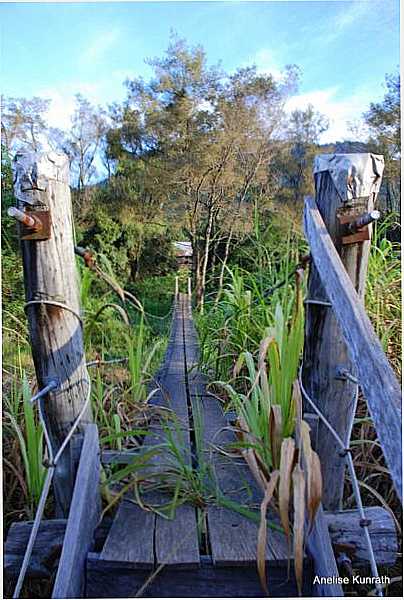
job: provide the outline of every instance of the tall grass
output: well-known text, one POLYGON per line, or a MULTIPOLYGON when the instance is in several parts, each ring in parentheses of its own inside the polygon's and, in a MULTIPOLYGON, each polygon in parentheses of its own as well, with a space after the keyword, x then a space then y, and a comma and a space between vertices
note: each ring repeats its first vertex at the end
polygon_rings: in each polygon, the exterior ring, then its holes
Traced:
MULTIPOLYGON (((118 450, 139 445, 142 435, 141 427, 144 422, 147 403, 147 387, 160 362, 165 349, 171 315, 162 320, 158 311, 154 321, 152 311, 146 317, 118 298, 117 294, 113 291, 90 270, 79 264, 81 285, 80 290, 81 307, 83 312, 85 349, 87 360, 106 360, 125 357, 126 362, 89 368, 92 381, 92 402, 94 418, 99 427, 102 445, 118 450)), ((5 479, 4 512, 7 522, 16 514, 26 513, 31 518, 41 492, 45 471, 43 464, 43 433, 37 418, 37 409, 29 404, 30 384, 35 379, 26 323, 23 311, 6 316, 10 332, 5 331, 3 359, 4 374, 3 383, 3 396, 4 402, 3 427, 4 475, 5 479)), ((160 286, 160 296, 165 296, 168 309, 174 286, 167 278, 167 287, 160 286)), ((107 260, 103 260, 103 267, 108 270, 107 260)), ((154 281, 153 285, 156 290, 158 284, 154 281)), ((149 310, 154 309, 151 302, 149 310)), ((109 270, 109 276, 115 278, 109 270)))
POLYGON ((366 290, 366 308, 385 351, 397 374, 401 377, 401 348, 402 344, 401 335, 401 271, 400 244, 389 240, 387 236, 393 225, 399 230, 399 225, 396 221, 395 216, 391 215, 375 225, 369 260, 366 290))
MULTIPOLYGON (((227 409, 236 411, 239 441, 235 444, 243 454, 264 493, 262 515, 266 512, 266 504, 275 497, 286 533, 289 526, 286 508, 291 500, 284 490, 291 490, 301 501, 302 487, 307 489, 308 481, 317 488, 317 500, 321 494, 318 457, 309 447, 307 426, 297 418, 296 407, 300 404, 298 388, 293 384, 301 354, 303 339, 303 320, 301 310, 294 313, 295 292, 288 278, 297 259, 298 251, 306 253, 304 242, 290 230, 283 238, 271 238, 269 225, 267 230, 257 226, 227 270, 225 287, 218 303, 207 302, 205 316, 196 317, 202 347, 201 366, 216 382, 215 390, 225 401, 227 409), (291 455, 299 448, 298 469, 291 462, 291 455), (286 478, 281 476, 285 468, 288 474, 286 478), (295 317, 300 312, 301 320, 295 317)), ((388 239, 388 230, 392 224, 393 217, 376 226, 371 248, 366 293, 366 307, 385 350, 397 374, 401 374, 401 271, 399 245, 388 239)), ((363 400, 361 400, 353 434, 352 444, 356 467, 369 506, 381 502, 400 514, 399 505, 363 400)), ((351 488, 347 480, 345 502, 351 507, 351 488)), ((302 515, 302 505, 297 501, 295 513, 302 515)), ((261 543, 265 528, 260 527, 261 543)), ((306 508, 313 514, 313 508, 309 503, 306 508)), ((301 540, 301 529, 296 536, 301 540)))
POLYGON ((6 400, 6 409, 4 413, 6 430, 16 437, 24 466, 25 478, 25 483, 23 487, 28 505, 29 516, 32 516, 40 497, 45 477, 45 468, 43 464, 44 455, 43 430, 41 425, 30 402, 32 393, 26 376, 24 372, 20 383, 12 381, 10 392, 6 400))

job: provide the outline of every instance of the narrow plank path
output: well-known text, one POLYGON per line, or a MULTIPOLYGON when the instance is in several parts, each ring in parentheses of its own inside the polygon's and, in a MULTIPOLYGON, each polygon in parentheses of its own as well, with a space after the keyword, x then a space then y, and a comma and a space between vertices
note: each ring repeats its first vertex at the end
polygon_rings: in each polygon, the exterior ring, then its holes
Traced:
MULTIPOLYGON (((190 506, 182 505, 177 508, 175 519, 166 519, 153 512, 143 510, 133 502, 133 497, 128 496, 121 504, 101 555, 104 560, 125 560, 134 564, 139 568, 149 568, 162 563, 185 567, 200 565, 195 509, 190 506)), ((190 425, 189 421, 183 356, 184 350, 182 319, 183 313, 183 299, 179 300, 174 310, 172 330, 165 359, 158 376, 160 390, 150 401, 157 406, 162 406, 172 411, 178 420, 179 426, 170 430, 177 447, 182 449, 184 461, 191 462, 190 438, 190 425)), ((145 439, 143 449, 167 442, 166 435, 159 422, 151 422, 149 435, 145 439)), ((151 459, 152 469, 164 470, 166 453, 162 452, 151 459)), ((159 493, 154 493, 144 496, 143 500, 153 505, 161 503, 164 499, 159 493)))
MULTIPOLYGON (((87 597, 146 597, 262 597, 263 593, 257 576, 256 563, 258 524, 235 511, 210 503, 206 509, 207 529, 202 551, 197 509, 189 504, 183 504, 176 509, 174 518, 168 519, 139 507, 129 495, 120 504, 101 553, 89 553, 87 561, 87 597), (158 567, 165 565, 157 576, 153 575, 158 567)), ((175 304, 171 333, 166 355, 157 378, 159 390, 152 400, 152 404, 171 410, 176 416, 175 424, 162 426, 161 419, 150 424, 149 433, 144 442, 144 449, 167 442, 167 435, 171 436, 183 455, 182 460, 190 465, 192 460, 196 469, 194 420, 202 427, 203 450, 204 460, 208 461, 214 474, 214 484, 229 499, 241 505, 257 510, 262 496, 244 460, 229 459, 213 448, 234 442, 234 435, 229 429, 220 402, 206 391, 206 378, 198 372, 198 338, 192 318, 190 298, 180 293, 175 304)), ((284 535, 269 528, 266 553, 270 589, 274 596, 290 597, 298 594, 294 578, 287 576, 287 562, 291 559, 284 535)), ((152 459, 152 469, 163 471, 170 459, 170 454, 164 450, 152 459)), ((161 493, 151 492, 141 497, 143 501, 152 505, 162 504, 165 498, 161 493)), ((307 559, 304 593, 311 596, 312 567, 307 559)))

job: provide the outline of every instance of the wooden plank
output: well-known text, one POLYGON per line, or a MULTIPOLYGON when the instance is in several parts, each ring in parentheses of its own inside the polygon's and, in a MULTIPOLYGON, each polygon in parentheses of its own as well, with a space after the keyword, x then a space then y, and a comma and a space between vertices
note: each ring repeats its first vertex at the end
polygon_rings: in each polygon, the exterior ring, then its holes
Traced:
POLYGON ((382 348, 379 340, 328 233, 315 202, 312 198, 306 198, 304 218, 306 236, 310 244, 311 254, 325 288, 355 365, 358 378, 369 408, 397 494, 402 500, 402 445, 401 422, 401 391, 394 372, 382 348))
MULTIPOLYGON (((327 523, 324 517, 324 512, 322 506, 320 506, 317 513, 311 532, 307 538, 306 549, 313 562, 313 576, 338 578, 339 574, 332 547, 329 533, 327 523)), ((343 597, 344 595, 341 584, 335 583, 327 584, 317 583, 313 583, 313 596, 318 597, 343 597)), ((338 581, 338 579, 333 579, 333 581, 338 581)))
POLYGON ((112 450, 103 450, 101 456, 101 464, 130 464, 139 457, 140 448, 135 450, 118 451, 112 450))
POLYGON ((151 569, 154 565, 154 551, 153 534, 155 518, 154 513, 145 511, 128 499, 124 499, 120 504, 101 554, 101 558, 110 561, 125 561, 130 562, 139 569, 151 569))
MULTIPOLYGON (((358 510, 344 510, 336 512, 325 512, 324 517, 330 533, 331 540, 336 550, 345 551, 351 560, 354 568, 369 567, 369 555, 364 533, 364 529, 360 525, 360 515, 358 510)), ((369 531, 377 565, 392 566, 396 563, 398 555, 398 541, 396 527, 392 516, 390 512, 381 507, 370 507, 364 509, 366 518, 370 520, 369 531)))
MULTIPOLYGON (((203 441, 205 448, 205 458, 212 465, 219 488, 226 497, 240 504, 252 507, 255 511, 262 499, 262 494, 244 460, 229 459, 212 450, 212 445, 225 446, 235 441, 234 433, 227 431, 228 423, 224 416, 219 401, 206 393, 206 378, 195 369, 198 358, 197 334, 189 312, 186 306, 184 314, 184 329, 192 343, 186 346, 186 352, 188 371, 188 384, 194 419, 203 421, 203 441)), ((209 506, 207 515, 209 536, 213 562, 216 566, 245 565, 256 565, 258 530, 258 524, 232 510, 216 506, 209 506)), ((282 533, 268 529, 267 558, 271 563, 286 564, 290 558, 285 537, 282 533)), ((275 515, 271 515, 272 520, 279 522, 275 515)))
MULTIPOLYGON (((342 439, 349 440, 357 403, 356 385, 351 381, 337 377, 337 371, 342 366, 354 375, 355 370, 340 328, 332 310, 328 307, 310 302, 310 300, 328 301, 324 287, 315 265, 311 264, 307 286, 307 297, 305 323, 305 336, 303 370, 303 382, 310 396, 318 400, 322 411, 342 439)), ((332 176, 327 170, 315 174, 316 203, 335 247, 354 286, 363 302, 370 245, 370 241, 343 245, 344 228, 340 223, 353 219, 352 214, 358 215, 373 210, 375 197, 372 193, 347 203, 341 199, 341 190, 337 190, 334 183, 337 168, 334 163, 332 176)), ((318 429, 318 442, 316 450, 320 458, 323 483, 323 506, 330 510, 342 509, 342 502, 346 465, 339 455, 335 440, 325 425, 320 422, 318 429)), ((339 155, 341 168, 345 169, 346 165, 339 155)), ((357 178, 361 179, 361 173, 356 173, 357 178)), ((368 162, 363 161, 365 169, 368 162)))
MULTIPOLYGON (((40 526, 27 572, 27 578, 48 578, 55 575, 62 548, 68 519, 52 519, 42 521, 40 526)), ((4 573, 7 578, 16 579, 20 571, 27 544, 32 528, 33 521, 25 521, 11 524, 5 545, 4 560, 4 573)), ((112 523, 112 517, 105 517, 97 527, 94 533, 94 552, 101 552, 112 523)))
MULTIPOLYGON (((36 578, 43 578, 50 577, 61 552, 66 529, 67 519, 55 519, 53 520, 46 520, 41 522, 27 571, 27 577, 36 578)), ((4 549, 4 572, 9 577, 17 577, 20 571, 26 548, 32 528, 33 521, 25 522, 13 523, 10 527, 4 549)))
MULTIPOLYGON (((211 397, 192 397, 194 416, 199 414, 203 421, 203 437, 205 448, 205 458, 212 466, 219 488, 225 496, 233 501, 256 510, 262 499, 262 494, 244 460, 237 461, 220 455, 212 449, 212 444, 223 447, 235 441, 234 433, 222 428, 229 427, 217 400, 211 397)), ((215 506, 209 506, 207 514, 210 546, 214 564, 226 566, 233 565, 256 565, 257 553, 258 524, 232 510, 215 506)), ((270 528, 268 532, 267 553, 267 560, 273 562, 286 565, 290 557, 287 547, 285 535, 270 528)), ((279 522, 275 515, 271 515, 270 519, 279 522)))
MULTIPOLYGON (((51 381, 58 382, 58 389, 49 393, 45 403, 47 418, 55 453, 65 438, 73 422, 80 412, 87 397, 89 381, 86 365, 81 324, 78 316, 80 312, 78 280, 74 250, 68 157, 63 154, 49 153, 43 154, 26 153, 19 154, 14 164, 16 197, 28 203, 39 204, 50 212, 51 224, 51 238, 43 241, 25 240, 21 243, 23 261, 25 294, 28 303, 27 312, 32 352, 39 389, 43 388, 51 381), (63 304, 72 310, 63 309, 63 304)), ((57 515, 67 517, 71 500, 75 478, 71 470, 69 453, 65 452, 60 459, 53 481, 55 490, 57 515)), ((89 404, 77 429, 83 431, 87 422, 93 421, 89 404)))
POLYGON ((81 598, 84 590, 85 566, 86 556, 93 542, 94 532, 99 519, 101 506, 99 491, 100 466, 98 432, 96 424, 88 424, 85 432, 83 446, 75 483, 70 511, 67 523, 65 536, 60 560, 53 591, 52 598, 81 598))
MULTIPOLYGON (((137 564, 143 568, 151 568, 156 563, 188 568, 199 564, 199 551, 195 507, 182 505, 177 508, 174 519, 166 519, 152 512, 147 513, 131 502, 127 502, 120 506, 101 555, 104 560, 124 560, 137 564)), ((177 447, 182 447, 183 460, 191 462, 188 410, 184 366, 184 344, 182 322, 182 313, 183 295, 180 294, 175 309, 169 346, 164 366, 164 371, 159 379, 161 390, 151 400, 151 404, 168 407, 176 416, 176 422, 166 422, 177 447)), ((149 432, 144 441, 143 448, 146 449, 157 444, 165 443, 167 438, 160 421, 150 423, 149 432)), ((161 452, 150 460, 150 472, 163 471, 167 467, 168 452, 161 452)), ((169 496, 156 492, 144 494, 144 501, 156 506, 170 500, 169 496)))
MULTIPOLYGON (((260 586, 255 567, 234 568, 228 567, 216 567, 208 561, 203 560, 201 565, 198 569, 188 570, 165 568, 156 576, 143 592, 141 597, 177 598, 258 598, 265 596, 260 586)), ((87 562, 87 598, 126 598, 135 597, 145 583, 147 576, 127 563, 119 563, 100 560, 99 555, 90 552, 87 562)), ((270 566, 268 573, 268 584, 271 595, 275 597, 297 597, 297 588, 293 576, 288 581, 283 567, 270 566)), ((302 596, 311 597, 312 570, 310 562, 306 561, 305 566, 306 577, 302 596)))
MULTIPOLYGON (((165 377, 161 383, 164 405, 170 408, 176 416, 177 422, 171 424, 170 431, 177 448, 182 449, 183 460, 191 465, 190 425, 188 413, 188 402, 185 378, 185 366, 183 316, 184 294, 179 294, 179 299, 176 307, 174 327, 175 334, 174 345, 167 368, 165 377)), ((174 519, 165 519, 158 515, 156 516, 155 531, 155 543, 156 563, 188 568, 199 565, 200 559, 195 507, 182 505, 177 507, 174 519)), ((153 462, 158 469, 167 459, 162 452, 153 462)), ((165 440, 165 435, 158 426, 157 433, 165 440)))
MULTIPOLYGON (((328 527, 332 544, 336 553, 344 546, 352 562, 353 568, 365 568, 368 564, 368 557, 367 548, 364 542, 363 530, 359 525, 359 515, 358 510, 347 510, 335 512, 324 512, 324 518, 328 527)), ((60 555, 67 523, 67 519, 42 520, 27 573, 28 578, 45 578, 50 577, 60 555)), ((397 560, 398 544, 398 537, 394 521, 390 513, 382 507, 370 507, 365 509, 366 517, 372 520, 369 529, 377 565, 388 566, 393 566, 397 560)), ((10 527, 5 545, 4 562, 5 577, 16 578, 20 570, 25 550, 32 527, 32 522, 14 522, 10 527)), ((94 535, 95 540, 94 545, 101 550, 108 534, 112 523, 112 518, 105 518, 97 528, 94 535)))
MULTIPOLYGON (((195 507, 188 505, 182 505, 177 507, 174 519, 165 519, 158 515, 156 516, 155 531, 155 548, 157 564, 163 564, 188 567, 199 565, 200 559, 195 507)), ((182 454, 184 462, 191 464, 190 425, 188 415, 188 410, 186 389, 183 371, 180 376, 176 376, 168 370, 168 374, 162 385, 166 405, 175 413, 178 421, 170 427, 171 434, 177 447, 182 454)), ((156 468, 163 468, 167 461, 166 453, 160 453, 153 462, 156 468)), ((165 442, 165 435, 160 432, 161 441, 165 442)), ((161 495, 160 501, 170 499, 161 495)))

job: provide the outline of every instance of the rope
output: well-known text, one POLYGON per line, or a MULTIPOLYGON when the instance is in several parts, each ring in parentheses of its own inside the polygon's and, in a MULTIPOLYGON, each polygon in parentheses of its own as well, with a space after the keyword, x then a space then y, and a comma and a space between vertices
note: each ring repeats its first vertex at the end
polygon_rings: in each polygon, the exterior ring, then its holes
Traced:
POLYGON ((48 305, 57 307, 67 311, 73 314, 79 321, 82 327, 83 323, 81 316, 78 312, 67 305, 63 303, 51 300, 32 300, 27 302, 24 306, 25 311, 29 306, 34 305, 48 305))
MULTIPOLYGON (((360 514, 360 520, 359 524, 363 528, 368 551, 372 574, 375 578, 379 578, 379 575, 374 553, 369 531, 369 527, 370 523, 365 514, 358 482, 351 453, 347 443, 344 442, 326 418, 321 412, 306 391, 303 385, 302 378, 302 367, 301 365, 298 378, 301 391, 305 399, 310 405, 330 432, 341 448, 342 452, 340 456, 346 460, 347 466, 350 473, 355 500, 360 514)), ((375 583, 378 596, 383 596, 383 588, 379 583, 375 583)), ((349 438, 351 433, 349 430, 348 434, 349 438)))
POLYGON ((91 367, 101 365, 114 364, 126 362, 130 359, 126 357, 122 358, 118 358, 106 360, 98 359, 91 361, 86 363, 86 367, 91 367))

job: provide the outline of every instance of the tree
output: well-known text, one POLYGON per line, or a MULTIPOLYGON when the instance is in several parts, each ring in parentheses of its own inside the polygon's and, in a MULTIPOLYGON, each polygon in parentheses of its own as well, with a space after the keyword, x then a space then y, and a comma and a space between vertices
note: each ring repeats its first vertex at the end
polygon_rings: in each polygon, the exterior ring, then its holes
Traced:
POLYGON ((283 186, 292 191, 294 201, 297 202, 306 195, 313 192, 312 185, 313 185, 312 168, 314 157, 318 149, 320 135, 328 129, 329 123, 328 119, 323 115, 314 109, 313 105, 309 104, 305 109, 298 109, 293 111, 290 115, 286 128, 285 143, 278 164, 281 174, 283 186))
POLYGON ((284 101, 296 83, 296 70, 290 66, 283 82, 278 83, 269 75, 259 75, 255 67, 240 69, 230 77, 217 68, 207 66, 205 53, 201 47, 189 48, 185 41, 174 36, 163 59, 154 59, 148 62, 154 69, 154 77, 147 83, 140 79, 127 82, 128 98, 121 110, 121 124, 108 134, 111 154, 118 160, 116 175, 137 180, 138 199, 151 199, 175 218, 182 212, 184 228, 193 246, 195 286, 198 305, 203 308, 208 268, 213 262, 219 242, 226 238, 225 262, 242 206, 254 186, 268 178, 268 165, 272 159, 281 127, 284 101))
POLYGON ((76 94, 76 107, 72 119, 72 126, 66 138, 62 143, 63 150, 70 156, 71 167, 76 179, 76 184, 79 194, 79 198, 83 197, 86 186, 90 183, 97 173, 96 161, 107 127, 105 111, 99 107, 94 107, 89 101, 79 94, 76 94))
POLYGON ((363 115, 365 122, 370 130, 370 138, 369 142, 372 151, 383 154, 385 159, 385 169, 383 178, 386 197, 386 204, 388 210, 400 211, 400 175, 401 137, 400 92, 400 75, 398 74, 386 75, 386 84, 387 90, 383 100, 378 103, 371 103, 368 111, 363 115))
POLYGON ((39 97, 34 97, 30 99, 20 98, 8 98, 2 95, 1 100, 2 109, 1 124, 2 142, 10 155, 14 154, 18 150, 30 150, 36 152, 42 150, 46 136, 47 127, 45 116, 49 108, 50 101, 39 97))

